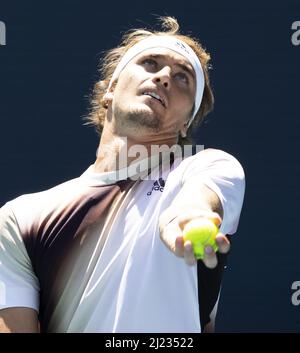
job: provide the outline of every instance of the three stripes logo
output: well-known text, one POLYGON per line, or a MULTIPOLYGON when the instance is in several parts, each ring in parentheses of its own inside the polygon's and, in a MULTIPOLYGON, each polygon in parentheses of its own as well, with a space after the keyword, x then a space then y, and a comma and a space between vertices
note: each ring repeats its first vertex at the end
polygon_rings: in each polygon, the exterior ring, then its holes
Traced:
POLYGON ((160 178, 154 182, 152 187, 151 191, 147 192, 147 196, 150 196, 151 195, 153 191, 158 191, 163 192, 165 184, 165 181, 161 178, 160 178))

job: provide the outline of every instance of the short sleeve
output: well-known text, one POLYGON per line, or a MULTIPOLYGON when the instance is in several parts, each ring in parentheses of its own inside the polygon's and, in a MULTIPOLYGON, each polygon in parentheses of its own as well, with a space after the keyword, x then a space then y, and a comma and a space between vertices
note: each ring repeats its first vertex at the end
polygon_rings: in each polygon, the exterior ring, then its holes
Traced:
POLYGON ((218 195, 223 208, 223 219, 220 231, 225 234, 234 234, 237 230, 245 192, 245 177, 243 168, 236 158, 229 154, 223 151, 214 149, 207 149, 198 153, 192 157, 190 163, 187 163, 182 178, 182 183, 186 182, 191 178, 197 178, 218 195))
POLYGON ((28 255, 16 220, 13 212, 7 204, 0 209, 0 309, 12 307, 27 307, 32 308, 38 311, 39 305, 39 283, 37 278, 35 275, 28 255))

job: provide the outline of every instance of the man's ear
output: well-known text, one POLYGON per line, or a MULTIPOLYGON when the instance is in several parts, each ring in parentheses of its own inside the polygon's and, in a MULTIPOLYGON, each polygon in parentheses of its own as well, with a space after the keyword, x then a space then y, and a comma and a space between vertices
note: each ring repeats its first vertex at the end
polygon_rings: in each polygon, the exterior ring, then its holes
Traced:
POLYGON ((106 92, 103 97, 103 99, 107 104, 111 102, 112 102, 114 95, 114 90, 116 85, 116 81, 115 80, 106 92))
POLYGON ((185 123, 182 127, 179 132, 180 132, 181 137, 184 138, 187 136, 188 124, 189 123, 185 123))

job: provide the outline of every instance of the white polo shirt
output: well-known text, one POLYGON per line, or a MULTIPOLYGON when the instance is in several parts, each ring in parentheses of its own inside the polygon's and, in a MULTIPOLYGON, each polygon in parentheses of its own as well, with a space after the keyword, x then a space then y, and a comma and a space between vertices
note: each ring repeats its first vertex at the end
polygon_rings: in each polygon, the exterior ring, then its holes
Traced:
POLYGON ((191 267, 168 250, 160 239, 158 225, 160 215, 172 202, 184 184, 197 177, 217 194, 222 204, 224 213, 221 232, 231 234, 236 232, 243 201, 245 185, 244 173, 240 164, 234 157, 220 150, 207 149, 183 160, 176 158, 171 168, 154 169, 152 180, 119 180, 120 175, 115 173, 95 173, 92 166, 78 178, 71 180, 45 191, 21 196, 3 206, 0 211, 0 309, 11 307, 31 307, 39 312, 42 330, 49 332, 200 332, 197 271, 197 266, 191 267))

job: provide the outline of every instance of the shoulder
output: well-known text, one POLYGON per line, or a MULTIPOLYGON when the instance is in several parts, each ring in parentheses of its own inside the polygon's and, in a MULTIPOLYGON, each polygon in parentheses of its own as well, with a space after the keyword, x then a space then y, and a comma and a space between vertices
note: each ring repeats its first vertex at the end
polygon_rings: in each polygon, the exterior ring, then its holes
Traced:
POLYGON ((242 168, 241 164, 236 157, 235 157, 231 154, 225 151, 218 149, 209 148, 203 150, 188 158, 190 164, 191 163, 195 161, 199 163, 207 164, 219 162, 229 162, 235 164, 240 167, 242 168))
POLYGON ((183 159, 177 158, 174 163, 174 168, 172 172, 178 178, 179 176, 183 182, 187 176, 203 176, 220 174, 229 177, 244 179, 244 170, 241 164, 236 157, 222 150, 218 149, 208 148, 210 149, 205 149, 193 155, 183 159))
POLYGON ((236 176, 240 175, 240 177, 244 177, 244 170, 241 164, 237 158, 231 154, 222 150, 218 149, 209 148, 202 151, 194 155, 194 162, 201 164, 208 167, 218 167, 232 170, 236 176))
POLYGON ((66 204, 83 193, 86 187, 78 177, 62 183, 51 188, 38 192, 28 194, 24 194, 6 203, 3 207, 3 213, 7 213, 8 209, 20 226, 28 226, 33 223, 38 223, 42 221, 42 219, 48 217, 53 211, 63 207, 66 204))

